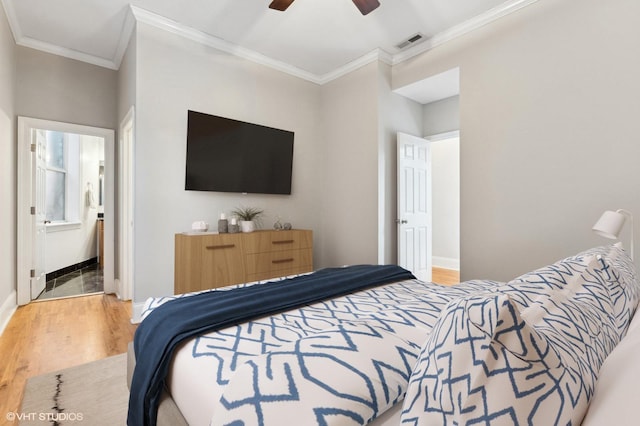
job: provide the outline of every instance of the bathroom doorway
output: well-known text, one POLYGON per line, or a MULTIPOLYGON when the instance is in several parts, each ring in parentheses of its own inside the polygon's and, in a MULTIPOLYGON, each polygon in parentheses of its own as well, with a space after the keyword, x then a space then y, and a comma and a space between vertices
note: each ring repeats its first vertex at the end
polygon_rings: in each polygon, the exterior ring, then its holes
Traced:
POLYGON ((19 261, 18 304, 26 304, 33 300, 41 300, 110 291, 113 286, 113 162, 114 131, 110 130, 50 121, 19 117, 19 197, 18 204, 26 214, 18 215, 18 241, 19 261))

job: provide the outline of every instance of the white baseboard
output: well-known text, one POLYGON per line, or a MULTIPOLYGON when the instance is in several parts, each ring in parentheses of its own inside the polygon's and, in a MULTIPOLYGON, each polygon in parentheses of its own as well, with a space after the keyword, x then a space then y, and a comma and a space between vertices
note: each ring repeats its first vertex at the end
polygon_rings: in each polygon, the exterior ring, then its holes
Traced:
POLYGON ((432 259, 432 266, 441 268, 454 270, 459 271, 460 269, 460 260, 458 259, 441 257, 433 256, 432 259))
POLYGON ((141 322, 142 311, 143 311, 144 306, 144 302, 140 302, 142 303, 132 303, 132 314, 131 323, 133 324, 137 324, 141 322))
POLYGON ((17 308, 16 297, 16 292, 14 289, 9 295, 5 301, 0 306, 0 335, 3 333, 10 320, 12 316, 15 312, 17 308))

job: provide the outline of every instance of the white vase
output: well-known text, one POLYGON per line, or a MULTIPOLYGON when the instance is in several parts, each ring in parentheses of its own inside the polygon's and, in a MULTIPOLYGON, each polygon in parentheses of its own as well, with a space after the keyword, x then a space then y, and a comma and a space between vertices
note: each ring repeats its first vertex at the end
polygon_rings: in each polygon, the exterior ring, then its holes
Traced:
POLYGON ((242 232, 246 233, 251 232, 253 232, 255 229, 255 222, 253 221, 240 221, 240 225, 242 232))

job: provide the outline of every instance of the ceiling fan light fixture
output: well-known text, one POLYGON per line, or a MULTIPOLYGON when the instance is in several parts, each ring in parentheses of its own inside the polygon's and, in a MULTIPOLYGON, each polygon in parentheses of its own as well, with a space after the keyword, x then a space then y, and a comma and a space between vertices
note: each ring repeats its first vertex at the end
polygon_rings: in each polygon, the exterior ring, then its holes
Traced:
MULTIPOLYGON (((379 0, 352 0, 361 13, 362 15, 366 15, 374 10, 380 6, 379 0)), ((294 0, 271 0, 273 1, 269 4, 269 8, 280 11, 284 11, 292 4, 294 0)))
POLYGON ((363 15, 366 15, 374 10, 380 6, 380 4, 378 0, 353 0, 353 2, 363 15))
POLYGON ((294 0, 274 0, 270 3, 269 8, 280 11, 284 11, 292 4, 294 0))

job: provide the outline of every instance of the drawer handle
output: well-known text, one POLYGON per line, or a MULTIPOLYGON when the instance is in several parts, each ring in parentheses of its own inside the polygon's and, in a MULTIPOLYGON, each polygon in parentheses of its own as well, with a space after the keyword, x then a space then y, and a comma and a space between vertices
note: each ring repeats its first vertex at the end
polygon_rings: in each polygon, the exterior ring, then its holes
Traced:
POLYGON ((295 242, 295 240, 291 239, 290 240, 286 240, 272 241, 272 244, 276 245, 277 244, 291 244, 295 242))
POLYGON ((289 263, 294 261, 296 259, 292 258, 287 258, 285 259, 273 260, 272 263, 275 264, 289 263))
POLYGON ((226 245, 214 245, 206 246, 206 249, 209 250, 223 249, 234 248, 235 246, 235 244, 228 244, 226 245))

